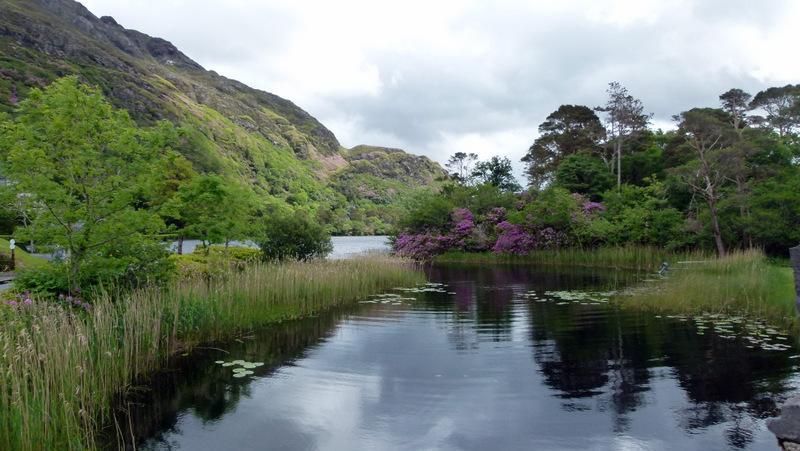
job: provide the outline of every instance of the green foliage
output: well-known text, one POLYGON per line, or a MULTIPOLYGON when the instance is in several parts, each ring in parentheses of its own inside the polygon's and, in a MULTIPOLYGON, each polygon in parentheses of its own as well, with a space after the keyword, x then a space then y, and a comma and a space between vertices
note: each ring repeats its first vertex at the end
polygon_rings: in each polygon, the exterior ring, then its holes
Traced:
MULTIPOLYGON (((7 124, 0 142, 4 174, 37 212, 29 226, 20 231, 18 236, 61 246, 69 252, 69 272, 71 289, 76 289, 90 261, 123 263, 124 259, 118 259, 119 241, 134 242, 140 247, 148 243, 148 235, 158 231, 163 225, 154 212, 136 207, 135 202, 142 186, 147 186, 159 153, 164 151, 158 134, 164 131, 164 126, 149 130, 139 129, 124 111, 114 110, 97 90, 81 84, 73 76, 56 81, 44 91, 33 90, 28 98, 21 103, 19 113, 13 121, 7 124)), ((122 268, 116 264, 114 273, 119 274, 122 268)), ((125 271, 138 270, 142 267, 128 267, 125 271)))
POLYGON ((251 223, 253 216, 253 203, 247 191, 235 183, 216 175, 201 175, 190 180, 179 188, 173 197, 165 203, 162 213, 178 226, 177 233, 183 237, 195 237, 209 243, 222 243, 245 238, 251 235, 251 223))
POLYGON ((663 246, 671 249, 683 247, 688 244, 684 226, 684 218, 680 211, 668 206, 663 185, 657 182, 643 187, 628 185, 623 185, 619 191, 610 191, 606 193, 605 200, 607 212, 604 218, 610 225, 606 231, 607 235, 605 239, 607 243, 620 245, 625 244, 633 244, 663 246))
POLYGON ((256 239, 264 259, 270 261, 298 260, 303 261, 324 257, 332 250, 332 246, 329 235, 324 226, 320 225, 307 211, 303 210, 288 211, 284 210, 274 210, 260 219, 259 228, 256 239))
POLYGON ((585 152, 594 153, 606 134, 605 130, 599 119, 593 110, 583 105, 561 105, 555 112, 551 113, 539 127, 540 136, 535 140, 522 160, 527 165, 526 172, 532 187, 540 188, 553 179, 555 172, 565 158, 578 152, 585 152))
POLYGON ((510 160, 506 157, 494 156, 488 160, 476 163, 474 168, 471 174, 471 178, 479 184, 490 184, 504 191, 515 192, 521 190, 520 186, 513 175, 513 169, 510 160))
POLYGON ((429 191, 424 191, 418 193, 408 201, 409 206, 407 215, 400 220, 399 228, 405 230, 439 230, 444 228, 450 220, 449 215, 453 208, 454 204, 447 196, 442 196, 435 192, 429 191))
POLYGON ((199 245, 192 254, 176 255, 171 255, 169 259, 175 263, 179 275, 185 279, 201 278, 206 279, 225 276, 233 270, 243 270, 251 265, 261 261, 261 251, 257 249, 233 246, 223 246, 213 245, 206 248, 199 245))
POLYGON ((787 248, 800 244, 800 168, 796 166, 787 169, 776 177, 764 181, 753 187, 752 194, 748 199, 747 215, 744 221, 747 232, 753 239, 771 253, 785 256, 787 248))
POLYGON ((43 297, 51 298, 55 295, 68 292, 70 288, 70 282, 68 276, 68 269, 64 263, 60 262, 48 262, 42 265, 27 268, 17 271, 14 283, 14 288, 21 292, 30 292, 35 295, 43 297))
POLYGON ((565 232, 570 232, 575 224, 573 220, 581 210, 576 198, 568 191, 559 187, 549 187, 537 194, 533 202, 528 203, 522 210, 509 214, 509 220, 514 223, 527 225, 538 229, 549 228, 565 232))
POLYGON ((613 175, 609 169, 600 158, 584 153, 579 153, 568 156, 564 159, 562 163, 558 165, 555 177, 555 185, 563 188, 571 192, 583 194, 594 200, 600 200, 603 193, 612 187, 614 183, 613 175))

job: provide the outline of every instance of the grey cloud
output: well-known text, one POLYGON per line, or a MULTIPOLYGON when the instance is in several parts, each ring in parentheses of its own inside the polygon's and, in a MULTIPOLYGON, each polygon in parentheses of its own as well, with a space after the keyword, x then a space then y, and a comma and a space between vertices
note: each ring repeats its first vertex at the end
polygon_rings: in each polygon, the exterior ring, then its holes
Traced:
MULTIPOLYGON (((530 2, 478 3, 443 27, 457 36, 481 37, 477 43, 490 49, 482 58, 470 53, 454 54, 419 45, 416 49, 370 48, 371 36, 364 36, 366 62, 378 69, 382 84, 377 94, 329 92, 299 104, 315 116, 335 124, 355 121, 357 129, 349 131, 349 146, 365 141, 360 137, 394 137, 396 142, 370 144, 406 146, 410 151, 427 154, 443 162, 455 149, 440 148, 443 136, 490 135, 511 131, 532 130, 563 102, 595 106, 604 103, 607 82, 619 80, 653 112, 658 123, 669 123, 671 115, 694 106, 717 105, 717 95, 734 86, 754 93, 770 84, 786 83, 792 80, 758 80, 754 64, 738 54, 737 42, 730 41, 732 30, 755 30, 756 35, 765 33, 792 9, 789 1, 752 2, 743 0, 697 0, 667 8, 651 20, 634 21, 623 25, 603 22, 584 15, 579 8, 544 11, 530 2)), ((283 8, 236 2, 230 8, 214 8, 208 0, 185 14, 181 24, 172 23, 163 15, 178 14, 184 4, 172 2, 152 14, 116 5, 119 23, 170 39, 203 65, 243 68, 241 73, 262 74, 263 82, 249 80, 256 87, 270 91, 272 84, 288 83, 269 70, 269 58, 286 50, 296 31, 297 18, 283 8)), ((498 153, 519 153, 522 149, 497 149, 498 153)), ((530 142, 535 136, 520 137, 519 142, 530 142)), ((326 77, 325 69, 317 76, 326 77)))

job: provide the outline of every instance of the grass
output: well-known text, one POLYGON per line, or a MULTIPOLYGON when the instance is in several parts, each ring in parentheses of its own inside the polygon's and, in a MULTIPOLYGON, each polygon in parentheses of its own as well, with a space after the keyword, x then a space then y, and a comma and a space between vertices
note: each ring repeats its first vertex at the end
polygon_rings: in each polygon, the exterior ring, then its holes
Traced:
POLYGON ((665 279, 654 282, 645 282, 620 298, 622 304, 650 309, 656 311, 684 314, 717 313, 746 316, 765 320, 775 325, 794 332, 798 331, 797 314, 795 310, 795 293, 792 269, 770 263, 760 250, 746 250, 732 253, 725 257, 703 263, 683 264, 673 268, 665 279))
POLYGON ((101 425, 113 423, 111 407, 114 396, 124 391, 136 377, 159 369, 170 355, 201 343, 230 338, 241 332, 273 322, 310 315, 328 307, 353 301, 394 286, 417 284, 423 281, 423 274, 404 262, 386 257, 370 257, 352 260, 255 266, 215 282, 198 279, 180 282, 163 289, 140 290, 121 297, 100 293, 88 314, 42 301, 23 307, 0 306, 0 404, 0 450, 95 449, 96 435, 101 425))
POLYGON ((674 253, 652 247, 631 247, 614 248, 545 250, 536 251, 524 256, 484 253, 451 252, 438 257, 435 261, 443 263, 493 264, 502 263, 527 264, 548 266, 615 268, 651 272, 655 272, 665 260, 672 267, 665 279, 654 282, 646 282, 633 288, 620 299, 622 305, 678 314, 721 313, 763 319, 776 326, 795 332, 800 332, 800 323, 797 319, 793 275, 790 268, 771 263, 760 250, 737 251, 721 259, 700 251, 674 253))
POLYGON ((700 251, 680 252, 671 252, 660 248, 641 246, 628 246, 626 247, 605 247, 592 249, 570 248, 551 250, 537 250, 525 255, 496 254, 487 252, 481 253, 457 252, 450 252, 437 257, 436 261, 442 263, 473 263, 477 264, 506 263, 529 264, 548 266, 569 266, 614 268, 653 271, 658 270, 662 262, 666 261, 673 265, 678 261, 693 260, 704 260, 709 258, 708 254, 700 251))
MULTIPOLYGON (((19 247, 15 248, 15 256, 16 262, 19 267, 27 268, 40 266, 46 263, 45 259, 31 255, 19 247)), ((9 244, 8 240, 0 238, 0 248, 4 254, 10 255, 9 244)))

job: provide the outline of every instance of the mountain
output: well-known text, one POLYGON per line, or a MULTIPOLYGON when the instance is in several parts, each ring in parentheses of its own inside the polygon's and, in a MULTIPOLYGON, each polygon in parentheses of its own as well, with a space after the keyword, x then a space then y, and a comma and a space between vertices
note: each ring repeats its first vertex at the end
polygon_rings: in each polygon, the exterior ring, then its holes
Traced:
POLYGON ((411 190, 430 185, 444 176, 443 168, 429 159, 408 154, 401 150, 361 146, 349 150, 342 147, 332 132, 308 113, 290 101, 207 70, 184 54, 168 41, 125 28, 110 17, 97 17, 82 5, 72 0, 0 0, 0 112, 11 112, 31 87, 43 87, 58 77, 74 74, 86 82, 98 86, 116 107, 125 108, 138 123, 147 125, 166 119, 179 126, 182 139, 180 151, 199 171, 216 173, 240 179, 258 195, 283 201, 291 205, 309 205, 322 214, 320 218, 334 225, 334 232, 361 233, 385 232, 395 216, 390 207, 411 190))

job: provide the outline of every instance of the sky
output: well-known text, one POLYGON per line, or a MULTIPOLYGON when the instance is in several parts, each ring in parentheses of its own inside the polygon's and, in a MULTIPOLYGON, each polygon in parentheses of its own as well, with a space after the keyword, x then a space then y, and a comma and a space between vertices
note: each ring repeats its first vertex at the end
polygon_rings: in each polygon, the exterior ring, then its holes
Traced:
POLYGON ((96 16, 111 15, 123 26, 166 39, 207 69, 293 101, 329 127, 345 147, 363 144, 397 147, 444 162, 456 151, 476 152, 484 159, 496 154, 510 157, 521 174, 521 158, 537 135, 538 125, 561 104, 582 104, 592 107, 604 104, 608 82, 619 81, 652 112, 654 128, 671 128, 671 116, 694 106, 717 106, 719 94, 736 86, 753 94, 766 87, 800 82, 800 59, 795 57, 794 44, 800 41, 800 2, 789 0, 564 0, 554 1, 342 0, 332 1, 182 0, 82 0, 96 16))

